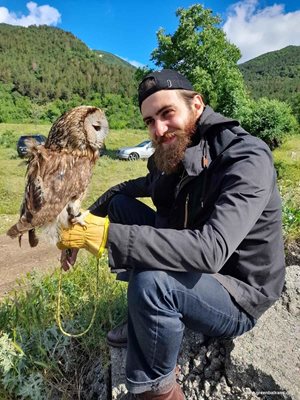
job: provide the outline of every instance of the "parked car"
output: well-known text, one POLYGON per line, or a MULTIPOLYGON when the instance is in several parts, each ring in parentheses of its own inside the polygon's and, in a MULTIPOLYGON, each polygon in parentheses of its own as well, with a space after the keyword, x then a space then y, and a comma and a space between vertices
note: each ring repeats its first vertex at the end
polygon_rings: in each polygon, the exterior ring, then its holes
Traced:
POLYGON ((135 146, 129 147, 124 147, 120 148, 117 152, 117 157, 120 159, 132 160, 136 160, 140 158, 143 159, 147 159, 153 154, 155 149, 154 148, 152 143, 151 140, 146 140, 135 146))
POLYGON ((26 143, 28 139, 32 139, 36 141, 38 145, 39 144, 45 144, 47 138, 43 135, 39 134, 36 134, 32 135, 23 135, 18 139, 17 146, 17 151, 19 156, 22 157, 26 157, 27 155, 27 143, 26 143))

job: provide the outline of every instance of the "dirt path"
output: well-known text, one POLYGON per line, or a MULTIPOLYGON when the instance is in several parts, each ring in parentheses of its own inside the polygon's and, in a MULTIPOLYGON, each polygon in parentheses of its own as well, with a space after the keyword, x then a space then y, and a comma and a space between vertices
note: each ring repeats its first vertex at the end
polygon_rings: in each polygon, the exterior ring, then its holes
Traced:
POLYGON ((13 240, 5 235, 0 235, 0 294, 0 298, 2 297, 11 289, 16 285, 16 279, 34 270, 41 271, 50 271, 59 265, 59 260, 60 252, 54 245, 48 244, 44 238, 41 238, 38 246, 34 248, 30 248, 27 238, 25 234, 22 239, 22 247, 20 248, 17 240, 13 240))

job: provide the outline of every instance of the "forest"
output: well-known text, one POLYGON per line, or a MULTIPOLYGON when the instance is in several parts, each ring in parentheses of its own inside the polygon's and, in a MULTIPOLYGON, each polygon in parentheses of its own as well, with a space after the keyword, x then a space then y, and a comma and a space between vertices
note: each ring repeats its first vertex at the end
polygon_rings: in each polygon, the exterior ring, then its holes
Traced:
POLYGON ((72 34, 57 28, 45 26, 31 26, 26 28, 4 24, 0 24, 0 122, 51 122, 67 109, 73 106, 86 103, 99 106, 107 110, 108 117, 113 128, 139 128, 143 126, 140 120, 138 107, 134 104, 136 87, 134 76, 135 68, 128 63, 109 53, 91 50, 81 41, 72 34))

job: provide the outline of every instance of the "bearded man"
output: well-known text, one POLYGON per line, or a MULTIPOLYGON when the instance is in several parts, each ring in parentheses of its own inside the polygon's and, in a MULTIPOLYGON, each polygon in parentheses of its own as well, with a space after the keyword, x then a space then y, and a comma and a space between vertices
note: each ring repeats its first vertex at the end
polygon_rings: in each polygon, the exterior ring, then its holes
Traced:
MULTIPOLYGON (((285 269, 281 222, 281 206, 271 152, 265 143, 249 134, 234 120, 226 118, 204 105, 202 98, 187 79, 176 71, 162 70, 146 75, 139 87, 139 102, 141 113, 155 147, 155 154, 149 159, 147 176, 125 182, 113 187, 101 196, 89 209, 92 214, 99 217, 108 216, 110 221, 107 244, 111 270, 119 273, 121 279, 128 278, 128 324, 121 325, 108 334, 109 344, 117 346, 127 346, 126 378, 128 390, 136 399, 175 400, 184 399, 184 395, 176 380, 176 362, 185 326, 201 333, 206 337, 234 338, 253 328, 258 318, 279 298, 284 284, 285 269), (155 212, 135 198, 150 196, 155 206, 155 212)), ((63 268, 75 262, 76 250, 71 258, 64 252, 62 259, 63 268)))

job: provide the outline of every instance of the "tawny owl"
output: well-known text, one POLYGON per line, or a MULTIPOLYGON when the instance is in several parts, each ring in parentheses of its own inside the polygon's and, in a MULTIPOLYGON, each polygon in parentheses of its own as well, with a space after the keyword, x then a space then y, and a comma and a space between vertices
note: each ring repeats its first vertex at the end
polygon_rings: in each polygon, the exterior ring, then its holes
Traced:
POLYGON ((24 198, 21 208, 19 221, 8 230, 7 235, 13 238, 19 237, 19 243, 24 232, 29 232, 29 243, 33 247, 39 243, 35 233, 35 227, 44 227, 55 242, 59 226, 67 227, 70 221, 80 215, 80 207, 92 175, 92 169, 99 155, 99 149, 103 146, 105 138, 108 132, 108 123, 103 111, 98 108, 90 106, 80 106, 70 110, 57 119, 50 131, 45 145, 35 145, 31 143, 29 147, 30 156, 26 174, 27 178, 24 198))

